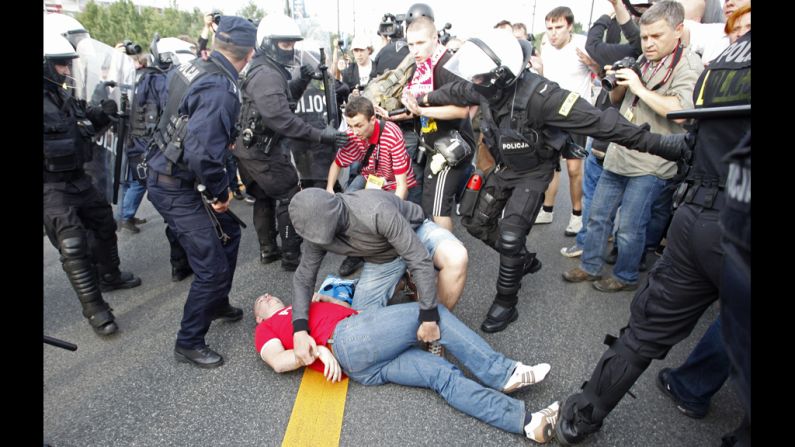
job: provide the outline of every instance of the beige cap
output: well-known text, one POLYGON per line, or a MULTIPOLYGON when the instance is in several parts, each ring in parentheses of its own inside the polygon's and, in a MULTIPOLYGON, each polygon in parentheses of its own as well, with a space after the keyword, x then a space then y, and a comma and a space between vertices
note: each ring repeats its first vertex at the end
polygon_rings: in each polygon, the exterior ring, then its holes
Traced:
POLYGON ((352 41, 350 48, 353 49, 367 49, 367 48, 372 46, 371 42, 366 37, 362 36, 355 36, 353 40, 352 41))

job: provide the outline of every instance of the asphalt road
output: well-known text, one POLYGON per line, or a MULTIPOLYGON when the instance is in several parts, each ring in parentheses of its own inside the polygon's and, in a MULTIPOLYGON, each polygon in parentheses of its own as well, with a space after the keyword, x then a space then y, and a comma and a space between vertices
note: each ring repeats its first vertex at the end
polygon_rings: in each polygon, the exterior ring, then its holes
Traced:
MULTIPOLYGON (((231 208, 250 225, 243 233, 231 301, 247 313, 241 322, 213 324, 207 336, 208 345, 224 355, 227 364, 214 370, 203 370, 175 362, 172 350, 190 280, 171 282, 163 220, 145 198, 137 216, 149 219, 139 234, 118 233, 122 268, 142 277, 141 287, 106 293, 121 330, 106 340, 95 335, 82 315, 80 305, 60 265, 57 251, 43 238, 44 333, 79 345, 79 350, 71 352, 47 345, 43 345, 43 441, 54 446, 280 446, 301 378, 300 372, 277 375, 260 360, 253 347, 253 299, 266 291, 291 301, 291 274, 280 269, 278 262, 263 267, 258 261, 258 245, 251 221, 251 206, 236 200, 231 208)), ((482 334, 490 344, 510 357, 528 363, 549 362, 553 370, 544 382, 516 394, 531 408, 538 409, 576 392, 606 348, 602 343, 605 333, 615 334, 627 323, 633 291, 606 295, 586 284, 565 284, 560 274, 578 261, 561 257, 559 249, 574 242, 563 235, 570 210, 567 181, 564 173, 555 210, 555 222, 533 228, 526 244, 544 262, 541 272, 525 277, 520 293, 519 320, 499 334, 482 334)), ((378 446, 453 445, 498 446, 530 444, 526 438, 496 429, 454 410, 433 392, 394 385, 367 387, 351 382, 348 392, 340 446, 378 446)), ((601 431, 583 445, 604 446, 718 446, 722 435, 736 428, 743 412, 730 382, 715 395, 709 415, 703 420, 688 419, 653 384, 659 369, 681 364, 717 314, 717 305, 710 308, 689 337, 671 350, 667 358, 653 363, 631 390, 638 398, 625 397, 607 419, 601 431)), ((455 312, 469 327, 478 328, 493 298, 499 255, 467 234, 460 225, 454 232, 468 248, 470 261, 466 288, 455 312)), ((328 255, 318 278, 334 272, 341 262, 340 256, 328 255)))

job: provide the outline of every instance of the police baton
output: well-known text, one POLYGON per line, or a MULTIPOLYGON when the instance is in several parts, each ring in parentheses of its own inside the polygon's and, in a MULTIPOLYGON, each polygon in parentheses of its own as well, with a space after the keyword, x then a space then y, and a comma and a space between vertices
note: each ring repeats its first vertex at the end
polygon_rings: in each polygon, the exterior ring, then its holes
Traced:
POLYGON ((321 72, 323 85, 324 85, 324 93, 326 104, 326 112, 327 124, 335 128, 338 128, 340 124, 337 110, 334 85, 330 78, 327 70, 325 48, 321 47, 319 50, 319 63, 318 68, 321 72))
MULTIPOLYGON (((203 197, 206 202, 211 205, 217 202, 218 198, 212 197, 211 193, 207 190, 206 186, 202 184, 197 184, 197 190, 203 197)), ((230 210, 232 209, 227 209, 226 212, 236 222, 243 228, 247 228, 247 225, 235 214, 230 210)))
POLYGON ((667 113, 666 116, 669 119, 714 119, 751 116, 751 104, 746 105, 725 106, 715 107, 707 107, 695 109, 686 109, 667 113))
POLYGON ((117 205, 120 182, 122 159, 124 155, 124 148, 127 132, 127 126, 128 116, 127 109, 129 105, 128 95, 126 91, 121 92, 120 106, 118 112, 118 119, 116 122, 116 132, 117 140, 113 170, 112 203, 117 205))

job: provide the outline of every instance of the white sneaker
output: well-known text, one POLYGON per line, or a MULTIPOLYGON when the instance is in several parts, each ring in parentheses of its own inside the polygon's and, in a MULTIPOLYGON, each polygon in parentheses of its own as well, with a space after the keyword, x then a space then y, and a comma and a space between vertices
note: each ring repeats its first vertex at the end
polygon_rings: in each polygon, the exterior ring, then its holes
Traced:
POLYGON ((582 226, 582 216, 576 216, 572 214, 568 225, 565 231, 565 236, 576 236, 579 231, 581 230, 582 226))
POLYGON ((544 379, 551 369, 550 365, 546 363, 542 363, 532 366, 525 365, 518 361, 517 364, 511 376, 503 388, 503 392, 507 394, 514 392, 524 387, 538 383, 544 380, 544 379))
POLYGON ((559 401, 556 401, 547 407, 536 412, 532 413, 532 417, 530 422, 524 428, 525 433, 528 438, 538 443, 548 443, 553 437, 556 423, 559 413, 559 401))
POLYGON ((535 219, 535 224, 547 224, 552 222, 553 221, 554 211, 552 212, 547 212, 542 208, 537 216, 536 221, 535 219))
POLYGON ((583 247, 579 247, 576 243, 569 247, 564 247, 559 251, 563 256, 571 258, 581 256, 583 251, 583 247))

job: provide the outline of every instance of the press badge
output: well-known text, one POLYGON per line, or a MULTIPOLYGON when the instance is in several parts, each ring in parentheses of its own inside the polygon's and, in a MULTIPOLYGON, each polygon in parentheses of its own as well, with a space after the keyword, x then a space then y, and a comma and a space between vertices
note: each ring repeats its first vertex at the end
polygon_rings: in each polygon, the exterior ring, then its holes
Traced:
POLYGON ((625 110, 624 115, 624 116, 628 121, 633 122, 634 114, 632 110, 632 107, 629 107, 625 110))
POLYGON ((372 174, 369 174, 366 182, 365 189, 382 189, 385 183, 385 179, 381 177, 376 176, 372 174))

